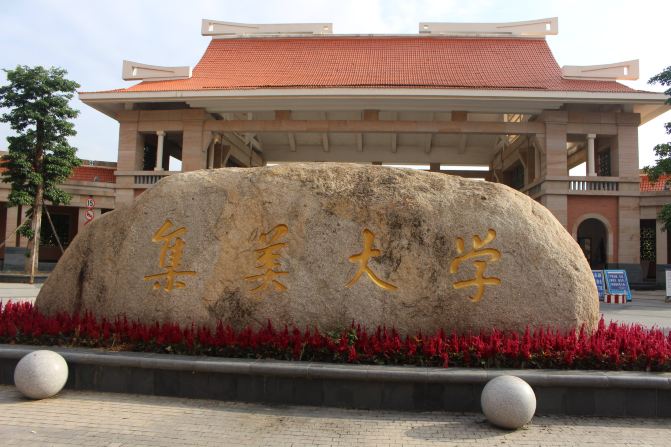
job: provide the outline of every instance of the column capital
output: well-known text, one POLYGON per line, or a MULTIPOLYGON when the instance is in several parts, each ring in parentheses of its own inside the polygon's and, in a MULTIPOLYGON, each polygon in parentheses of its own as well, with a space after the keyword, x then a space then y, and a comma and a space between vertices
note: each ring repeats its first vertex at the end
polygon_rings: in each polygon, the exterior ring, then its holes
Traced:
POLYGON ((163 130, 158 130, 157 132, 156 130, 156 135, 159 136, 164 137, 166 136, 166 132, 163 130))
POLYGON ((593 133, 589 133, 588 135, 587 133, 587 139, 589 140, 593 140, 595 139, 597 135, 593 133))

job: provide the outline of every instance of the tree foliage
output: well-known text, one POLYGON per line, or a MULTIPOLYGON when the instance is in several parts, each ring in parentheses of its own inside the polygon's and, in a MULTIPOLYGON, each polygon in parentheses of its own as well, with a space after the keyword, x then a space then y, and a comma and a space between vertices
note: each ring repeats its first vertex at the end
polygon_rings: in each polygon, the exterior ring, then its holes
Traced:
MULTIPOLYGON (((656 158, 655 165, 644 167, 644 171, 648 176, 651 181, 655 182, 664 174, 671 173, 671 142, 661 143, 654 147, 654 151, 656 158)), ((651 84, 659 84, 668 88, 664 93, 669 97, 666 101, 667 104, 671 104, 671 65, 652 78, 648 82, 651 84)), ((658 216, 661 221, 663 221, 667 230, 671 230, 671 204, 664 205, 658 216)), ((671 135, 671 122, 667 122, 665 126, 666 133, 671 135)))
POLYGON ((44 200, 56 205, 69 203, 71 196, 58 187, 71 176, 73 168, 82 163, 76 156, 76 149, 69 144, 68 137, 76 135, 72 119, 76 118, 79 112, 68 105, 80 84, 65 78, 67 72, 60 68, 18 66, 12 70, 5 70, 8 84, 0 87, 0 106, 9 110, 0 116, 0 122, 7 122, 16 135, 8 137, 8 153, 2 157, 1 162, 5 169, 2 173, 2 181, 12 185, 8 200, 11 207, 21 205, 29 208, 26 222, 20 230, 21 234, 32 239, 34 235, 31 226, 31 218, 38 190, 42 188, 44 200))

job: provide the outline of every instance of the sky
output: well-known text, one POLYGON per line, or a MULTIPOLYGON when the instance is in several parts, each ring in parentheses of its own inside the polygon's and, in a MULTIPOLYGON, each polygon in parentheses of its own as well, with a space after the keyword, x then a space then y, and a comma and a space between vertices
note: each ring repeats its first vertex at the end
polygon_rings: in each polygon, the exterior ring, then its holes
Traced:
MULTIPOLYGON (((67 69, 69 78, 81 84, 81 91, 93 91, 125 87, 133 84, 121 79, 122 60, 168 66, 195 65, 209 43, 209 38, 199 35, 202 18, 234 22, 255 23, 332 22, 335 34, 417 34, 419 22, 503 22, 559 17, 559 35, 546 37, 559 65, 592 65, 640 59, 640 80, 622 82, 634 88, 650 91, 663 91, 663 87, 647 85, 647 80, 671 64, 671 56, 668 45, 667 19, 671 14, 671 0, 610 1, 592 0, 537 0, 527 1, 505 0, 330 0, 141 0, 26 0, 20 1, 0 0, 0 68, 13 68, 19 65, 58 66, 67 69)), ((118 123, 75 99, 72 105, 81 112, 75 123, 78 135, 71 140, 80 158, 110 161, 117 161, 118 123)), ((664 130, 663 123, 671 120, 671 113, 667 113, 639 128, 639 166, 654 163, 653 146, 671 140, 664 130)), ((6 137, 12 133, 7 124, 0 124, 0 149, 6 149, 6 137)), ((0 83, 5 84, 5 73, 0 73, 0 83)))

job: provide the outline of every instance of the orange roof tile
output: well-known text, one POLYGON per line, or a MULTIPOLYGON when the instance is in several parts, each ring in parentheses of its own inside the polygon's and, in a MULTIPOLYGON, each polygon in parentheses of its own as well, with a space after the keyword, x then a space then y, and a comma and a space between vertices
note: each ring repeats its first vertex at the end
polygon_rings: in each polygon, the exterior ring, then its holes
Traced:
POLYGON ((646 174, 642 174, 640 177, 640 191, 643 192, 668 191, 671 191, 671 175, 665 174, 661 175, 656 182, 651 182, 646 174))
POLYGON ((634 92, 635 90, 613 81, 572 80, 564 79, 545 39, 521 38, 501 38, 356 36, 332 36, 304 38, 259 38, 213 39, 196 67, 190 79, 146 82, 124 89, 116 90, 128 92, 221 89, 364 87, 516 89, 530 90, 605 92, 634 92))

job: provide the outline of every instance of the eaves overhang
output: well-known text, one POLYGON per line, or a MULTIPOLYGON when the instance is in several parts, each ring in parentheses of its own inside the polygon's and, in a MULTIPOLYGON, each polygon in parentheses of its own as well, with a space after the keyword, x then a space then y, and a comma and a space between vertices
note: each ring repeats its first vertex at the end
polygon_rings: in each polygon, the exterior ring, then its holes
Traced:
POLYGON ((427 111, 462 110, 477 112, 503 112, 538 113, 543 110, 559 109, 565 104, 620 104, 641 115, 642 124, 671 109, 666 102, 668 98, 664 93, 646 92, 603 92, 489 89, 479 89, 391 88, 284 88, 280 89, 260 89, 218 90, 134 92, 115 91, 109 92, 83 92, 78 95, 81 101, 113 118, 119 110, 129 109, 136 103, 184 102, 193 108, 202 108, 213 113, 245 111, 292 110, 357 110, 362 109, 427 111))

